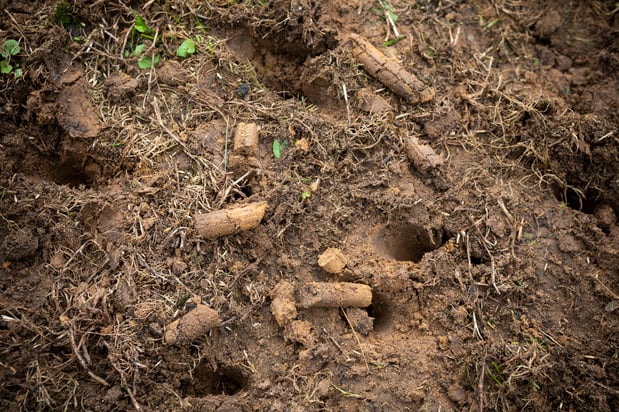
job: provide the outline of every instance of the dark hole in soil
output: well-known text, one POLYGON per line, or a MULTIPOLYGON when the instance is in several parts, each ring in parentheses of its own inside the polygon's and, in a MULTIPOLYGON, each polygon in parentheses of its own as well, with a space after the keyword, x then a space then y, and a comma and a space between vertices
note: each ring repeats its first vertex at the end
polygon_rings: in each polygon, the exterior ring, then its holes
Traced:
POLYGON ((65 185, 74 188, 81 186, 90 187, 93 185, 94 181, 101 173, 101 166, 89 156, 84 163, 79 153, 74 154, 67 154, 62 156, 50 155, 52 156, 29 155, 28 159, 17 166, 17 170, 27 175, 32 176, 61 185, 65 185))
POLYGON ((95 346, 96 351, 100 356, 107 357, 109 350, 107 346, 103 344, 99 344, 95 346))
POLYGON ((420 225, 412 223, 400 223, 398 224, 390 224, 379 229, 375 234, 372 241, 374 248, 379 254, 393 259, 399 261, 406 261, 419 262, 425 253, 434 250, 440 246, 434 240, 431 232, 427 229, 420 225))
POLYGON ((311 102, 319 105, 324 103, 328 100, 327 91, 332 85, 330 81, 323 79, 313 79, 313 75, 322 67, 305 67, 308 60, 321 55, 337 46, 335 32, 327 31, 317 34, 312 40, 311 44, 307 44, 304 40, 306 16, 289 16, 285 30, 270 28, 264 33, 262 28, 257 28, 253 30, 248 27, 242 29, 227 41, 228 48, 239 61, 250 61, 255 68, 256 76, 266 85, 277 92, 284 100, 305 97, 311 102))
POLYGON ((374 331, 377 333, 382 333, 390 331, 393 323, 393 306, 389 300, 384 294, 374 292, 371 305, 367 309, 369 316, 374 318, 374 331))
POLYGON ((476 265, 482 264, 483 263, 487 263, 488 259, 484 259, 483 257, 471 255, 470 257, 471 263, 471 264, 476 265))
POLYGON ((554 195, 557 200, 565 204, 572 209, 583 212, 583 213, 592 214, 597 205, 603 200, 600 191, 596 189, 588 189, 580 194, 575 190, 571 188, 564 189, 557 185, 553 185, 552 190, 554 195))
POLYGON ((187 382, 186 392, 189 395, 200 397, 211 395, 233 395, 247 388, 249 384, 249 380, 241 368, 236 366, 220 366, 215 369, 208 362, 202 362, 195 368, 193 382, 187 382))
POLYGON ((59 185, 66 185, 70 187, 77 187, 81 185, 89 186, 92 182, 89 176, 75 159, 66 159, 61 162, 55 168, 54 165, 50 165, 50 169, 49 178, 59 185))

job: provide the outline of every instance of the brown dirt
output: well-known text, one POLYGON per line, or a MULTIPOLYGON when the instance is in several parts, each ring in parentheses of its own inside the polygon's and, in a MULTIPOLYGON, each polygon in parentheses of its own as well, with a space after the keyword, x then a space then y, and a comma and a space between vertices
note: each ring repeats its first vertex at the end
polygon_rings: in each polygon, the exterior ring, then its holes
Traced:
POLYGON ((619 12, 614 1, 390 1, 402 40, 391 46, 382 43, 395 37, 379 2, 249 1, 67 2, 3 2, 0 41, 18 39, 21 51, 10 59, 24 76, 0 75, 0 409, 5 410, 218 410, 369 410, 528 410, 619 411, 619 58, 619 12), (295 307, 292 290, 310 282, 363 284, 372 287, 371 305, 366 308, 295 307), (214 239, 201 238, 195 226, 195 216, 253 202, 268 203, 259 226, 214 239), (165 343, 166 327, 204 304, 221 323, 190 342, 165 343), (409 80, 404 71, 436 92, 431 102, 412 104, 378 82, 409 80), (365 72, 349 38, 354 33, 369 41, 391 63, 373 62, 372 73, 365 72), (259 140, 249 150, 234 152, 232 136, 240 123, 258 125, 259 140), (321 269, 317 257, 330 248, 338 248, 343 258, 334 274, 321 269), (147 56, 160 55, 158 64, 142 70, 132 52, 142 42, 147 56), (174 53, 186 37, 196 41, 196 53, 184 59, 174 53), (138 15, 153 29, 146 37, 132 29, 138 15), (410 142, 421 145, 412 156, 410 142))

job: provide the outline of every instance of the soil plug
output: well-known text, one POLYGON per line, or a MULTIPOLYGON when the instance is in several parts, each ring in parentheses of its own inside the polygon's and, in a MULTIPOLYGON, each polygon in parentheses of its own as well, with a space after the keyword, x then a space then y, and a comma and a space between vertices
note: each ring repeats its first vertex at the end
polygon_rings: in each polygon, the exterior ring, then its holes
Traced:
POLYGON ((182 345, 189 344, 197 338, 204 335, 210 330, 220 325, 221 321, 218 313, 207 305, 199 304, 196 307, 180 318, 174 321, 167 326, 165 336, 165 343, 169 345, 182 345))
POLYGON ((413 163, 417 169, 423 172, 427 172, 443 164, 444 162, 443 158, 434 151, 431 146, 420 143, 416 137, 411 136, 406 139, 406 152, 408 157, 413 163))
POLYGON ((366 307, 370 305, 372 301, 372 291, 370 286, 362 284, 344 282, 334 283, 312 282, 297 287, 297 306, 304 308, 315 307, 366 307))
POLYGON ((256 202, 234 207, 205 214, 200 214, 195 217, 195 227, 201 237, 212 239, 249 230, 257 227, 264 215, 267 206, 267 202, 256 202))
POLYGON ((434 98, 435 90, 427 86, 414 75, 405 70, 399 63, 387 57, 367 40, 359 35, 351 34, 350 37, 354 44, 353 53, 354 57, 370 75, 374 77, 393 92, 406 99, 413 104, 428 102, 434 98))
POLYGON ((297 310, 294 299, 294 287, 289 281, 280 281, 273 291, 272 296, 271 311, 279 326, 283 327, 291 320, 296 318, 297 314, 297 310))
POLYGON ((234 137, 234 151, 239 154, 250 155, 255 155, 259 140, 259 135, 258 126, 254 123, 244 123, 242 122, 237 125, 234 137))
POLYGON ((324 270, 329 273, 336 274, 341 273, 347 263, 348 259, 339 248, 327 248, 322 254, 318 256, 318 265, 324 270))

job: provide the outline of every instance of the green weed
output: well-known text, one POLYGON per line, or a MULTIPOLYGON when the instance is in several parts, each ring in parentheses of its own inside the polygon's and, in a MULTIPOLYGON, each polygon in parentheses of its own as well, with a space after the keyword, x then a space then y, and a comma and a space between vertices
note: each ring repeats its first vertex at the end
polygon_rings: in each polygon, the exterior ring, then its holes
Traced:
POLYGON ((146 45, 145 41, 154 39, 155 31, 148 25, 143 17, 136 15, 131 34, 132 40, 130 44, 130 48, 124 52, 125 57, 139 57, 137 64, 140 69, 148 69, 159 62, 160 58, 160 54, 158 53, 153 56, 142 55, 146 49, 146 45))
POLYGON ((15 78, 22 77, 22 68, 14 68, 11 62, 12 57, 17 55, 21 50, 18 41, 13 39, 7 39, 4 43, 1 51, 0 52, 2 59, 0 62, 0 73, 4 74, 8 74, 13 73, 15 78))
POLYGON ((51 18, 52 23, 65 28, 76 25, 77 21, 73 14, 73 10, 71 4, 67 2, 59 2, 56 6, 53 16, 51 18))
POLYGON ((182 58, 186 58, 195 53, 195 43, 190 39, 185 39, 178 48, 177 47, 176 54, 177 56, 182 58))
POLYGON ((273 148, 272 146, 274 157, 279 160, 282 156, 282 152, 286 149, 288 145, 288 141, 283 141, 283 142, 276 138, 273 142, 273 148))
POLYGON ((362 396, 358 394, 347 391, 339 387, 333 383, 331 381, 331 385, 338 391, 343 395, 347 397, 357 398, 361 398, 362 396))

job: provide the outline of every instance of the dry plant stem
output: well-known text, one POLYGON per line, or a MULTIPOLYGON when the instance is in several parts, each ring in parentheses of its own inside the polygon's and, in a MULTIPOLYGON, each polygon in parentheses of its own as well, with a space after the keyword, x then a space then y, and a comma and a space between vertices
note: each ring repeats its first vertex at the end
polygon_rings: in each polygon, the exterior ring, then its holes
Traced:
POLYGON ((395 39, 396 37, 397 39, 400 35, 398 30, 391 16, 391 13, 390 13, 386 11, 384 13, 393 31, 395 39))
POLYGON ((267 202, 254 202, 246 205, 238 206, 205 214, 200 214, 195 217, 195 227, 201 237, 211 239, 253 229, 258 226, 264 215, 267 206, 267 202))
POLYGON ((13 26, 20 34, 23 39, 27 39, 27 38, 24 33, 21 29, 21 25, 17 22, 11 13, 5 8, 4 10, 11 20, 13 24, 13 26))
POLYGON ((483 336, 481 334, 478 324, 475 311, 474 310, 472 314, 473 324, 473 335, 478 337, 481 340, 483 340, 483 336))
POLYGON ((472 226, 475 230, 477 234, 480 238, 480 241, 489 257, 491 265, 491 282, 494 288, 498 295, 500 295, 500 292, 496 284, 496 274, 495 263, 494 258, 486 244, 486 239, 482 234, 479 228, 472 218, 473 217, 467 216, 472 226))
POLYGON ((351 34, 350 37, 354 43, 353 54, 356 59, 370 75, 374 77, 393 92, 406 99, 412 104, 428 102, 434 98, 435 92, 433 88, 428 87, 415 76, 407 71, 397 62, 387 57, 367 40, 359 35, 351 34))
POLYGON ((155 96, 153 99, 152 105, 155 112, 157 122, 164 131, 181 147, 188 156, 199 164, 202 163, 193 155, 189 149, 181 139, 177 136, 164 124, 161 116, 161 112, 158 99, 155 96))
POLYGON ((76 357, 83 368, 92 378, 101 384, 105 386, 110 386, 110 384, 104 379, 100 377, 90 370, 88 366, 86 361, 80 353, 80 349, 76 343, 74 333, 74 327, 72 323, 70 326, 69 333, 68 333, 72 349, 76 357))
POLYGON ((327 330, 323 327, 322 329, 323 331, 329 338, 333 343, 340 351, 343 355, 347 357, 347 359, 349 358, 344 351, 339 343, 329 334, 327 330))
MULTIPOLYGON (((127 381, 126 376, 122 369, 118 366, 111 352, 108 356, 110 363, 115 370, 119 373, 121 380, 123 386, 127 392, 131 400, 133 406, 135 410, 139 412, 142 411, 142 408, 135 397, 134 390, 130 388, 127 381)), ((135 389, 135 384, 134 387, 135 389)))
POLYGON ((347 116, 347 120, 349 127, 351 124, 351 119, 350 108, 347 90, 345 83, 342 83, 342 89, 344 98, 346 105, 347 116))
POLYGON ((346 313, 346 311, 342 308, 340 308, 340 309, 344 316, 353 334, 358 345, 365 364, 367 370, 369 373, 369 366, 365 353, 363 349, 359 338, 358 335, 355 330, 346 313))
POLYGON ((483 412, 484 406, 484 378, 485 374, 486 362, 487 355, 484 355, 484 357, 482 361, 482 364, 480 376, 478 384, 479 398, 479 408, 480 412, 483 412))
POLYGON ((222 200, 221 199, 220 206, 221 206, 232 190, 237 185, 251 175, 255 173, 255 169, 252 169, 239 178, 233 182, 226 188, 224 193, 220 196, 222 200))
MULTIPOLYGON (((141 266, 148 270, 150 274, 157 278, 163 280, 164 282, 168 282, 171 280, 164 276, 153 269, 148 263, 143 256, 136 252, 135 254, 141 266)), ((197 294, 192 290, 180 280, 177 276, 173 276, 174 280, 184 289, 192 296, 197 294)))

